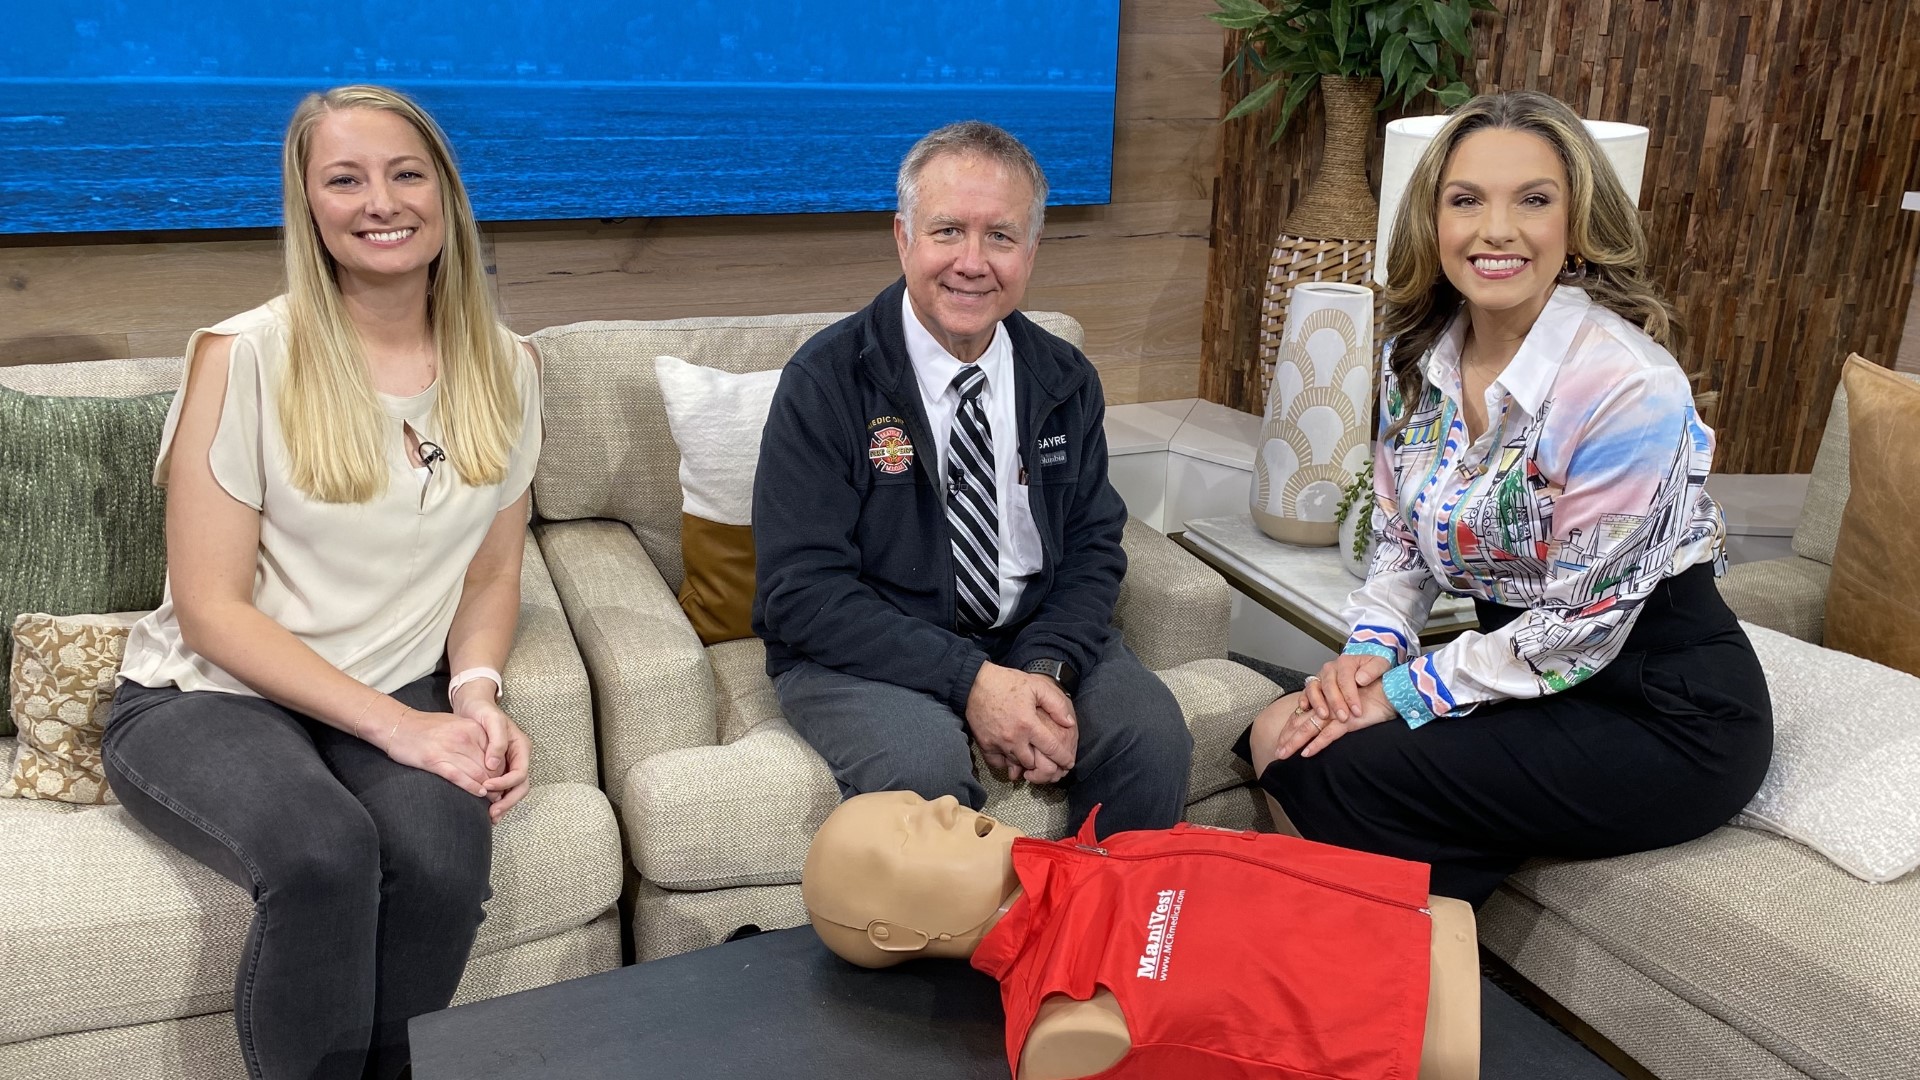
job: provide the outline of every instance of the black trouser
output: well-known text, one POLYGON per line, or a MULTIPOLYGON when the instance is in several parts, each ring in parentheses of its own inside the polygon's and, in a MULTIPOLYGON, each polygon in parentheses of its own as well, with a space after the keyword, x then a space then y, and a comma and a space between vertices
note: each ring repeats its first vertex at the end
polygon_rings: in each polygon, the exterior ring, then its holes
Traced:
MULTIPOLYGON (((395 762, 370 743, 256 697, 122 684, 102 744, 109 786, 137 821, 173 846, 250 891, 256 908, 235 982, 235 1014, 245 1067, 256 1080, 395 1077, 407 1061, 406 1020, 447 1006, 461 976, 488 898, 491 844, 487 802, 434 775, 395 762)), ((420 711, 446 711, 446 677, 423 678, 395 692, 394 697, 420 711)))
MULTIPOLYGON (((1528 856, 1598 858, 1652 849, 1695 839, 1727 822, 1752 797, 1769 766, 1773 721, 1767 687, 1751 644, 1719 595, 1709 567, 1702 564, 1665 581, 1649 596, 1618 657, 1570 690, 1539 698, 1492 702, 1462 716, 1437 718, 1415 730, 1396 720, 1347 734, 1313 757, 1271 762, 1259 780, 1308 839, 1432 864, 1432 892, 1479 904, 1528 856)), ((1494 630, 1520 616, 1522 610, 1477 603, 1481 630, 1494 630)))

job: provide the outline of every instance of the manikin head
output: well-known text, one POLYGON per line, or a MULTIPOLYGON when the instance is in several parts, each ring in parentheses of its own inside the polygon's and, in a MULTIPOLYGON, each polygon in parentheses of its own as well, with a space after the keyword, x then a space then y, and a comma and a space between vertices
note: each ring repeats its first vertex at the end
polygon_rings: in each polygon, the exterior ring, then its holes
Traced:
POLYGON ((1021 833, 946 796, 930 802, 911 792, 875 792, 850 798, 832 813, 816 834, 803 870, 802 895, 816 931, 834 953, 864 967, 886 967, 917 956, 968 956, 1018 886, 1011 861, 1012 844, 1021 833))

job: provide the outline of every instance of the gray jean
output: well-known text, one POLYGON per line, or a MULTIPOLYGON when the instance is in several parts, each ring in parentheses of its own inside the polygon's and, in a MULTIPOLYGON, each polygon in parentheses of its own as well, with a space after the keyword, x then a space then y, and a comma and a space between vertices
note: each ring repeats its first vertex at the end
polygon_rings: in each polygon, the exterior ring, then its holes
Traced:
MULTIPOLYGON (((806 660, 775 678, 775 688, 788 723, 827 761, 845 797, 871 791, 910 790, 930 799, 950 794, 974 810, 983 807, 986 793, 972 771, 971 739, 964 719, 930 694, 845 674, 806 660)), ((1077 830, 1094 806, 1102 806, 1095 826, 1102 837, 1119 831, 1171 828, 1184 814, 1193 742, 1172 692, 1116 637, 1093 670, 1083 675, 1074 703, 1079 733, 1075 766, 1060 783, 1067 793, 1071 829, 1077 830)))
MULTIPOLYGON (((397 763, 367 742, 257 697, 122 684, 102 744, 109 785, 132 816, 161 839, 248 890, 256 907, 235 981, 235 1015, 244 1063, 254 1080, 350 1080, 398 1077, 407 1061, 406 1020, 447 1006, 464 969, 489 894, 491 835, 486 802, 431 774, 397 763)), ((419 711, 445 711, 446 676, 421 678, 392 695, 419 711)))

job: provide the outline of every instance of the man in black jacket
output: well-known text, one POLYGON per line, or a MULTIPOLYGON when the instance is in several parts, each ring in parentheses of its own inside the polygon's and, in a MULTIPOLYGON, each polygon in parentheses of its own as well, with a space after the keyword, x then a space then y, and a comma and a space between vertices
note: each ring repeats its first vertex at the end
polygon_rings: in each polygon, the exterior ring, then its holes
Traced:
POLYGON ((1032 783, 1060 783, 1067 789, 1072 828, 1099 804, 1101 832, 1170 827, 1183 815, 1192 743, 1172 694, 1126 647, 1110 624, 1126 562, 1120 543, 1127 509, 1108 481, 1101 386, 1086 356, 1017 312, 1031 270, 1047 192, 1045 176, 1023 144, 993 125, 970 121, 938 130, 918 142, 900 167, 894 232, 905 276, 861 311, 822 331, 801 348, 782 375, 764 434, 752 505, 757 571, 754 621, 788 722, 827 760, 844 794, 905 789, 979 808, 985 793, 971 771, 970 738, 990 766, 1032 783))

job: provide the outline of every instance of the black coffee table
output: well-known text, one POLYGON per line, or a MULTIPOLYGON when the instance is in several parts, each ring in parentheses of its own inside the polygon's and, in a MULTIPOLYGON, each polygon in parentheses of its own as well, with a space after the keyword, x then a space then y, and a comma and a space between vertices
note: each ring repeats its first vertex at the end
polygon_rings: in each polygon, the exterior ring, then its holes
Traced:
MULTIPOLYGON (((759 935, 699 951, 421 1016, 410 1023, 415 1080, 610 1080, 720 1078, 912 1077, 921 1080, 1009 1080, 997 983, 961 962, 922 960, 884 971, 861 970, 831 955, 805 927, 759 935)), ((1483 1080, 1617 1080, 1618 1073, 1494 986, 1483 981, 1483 1080)))

